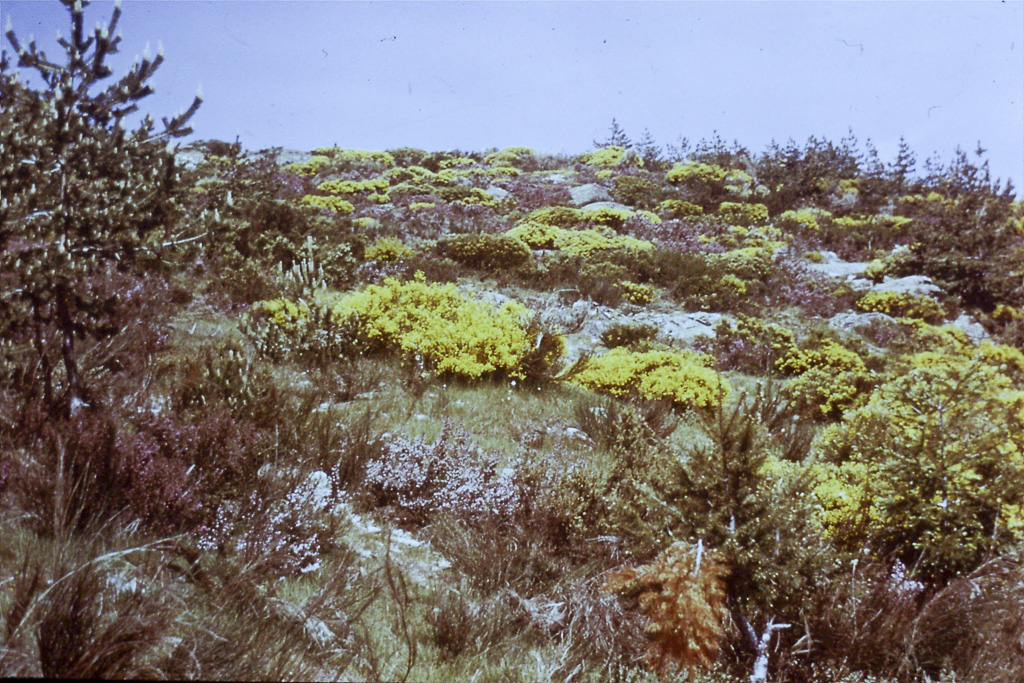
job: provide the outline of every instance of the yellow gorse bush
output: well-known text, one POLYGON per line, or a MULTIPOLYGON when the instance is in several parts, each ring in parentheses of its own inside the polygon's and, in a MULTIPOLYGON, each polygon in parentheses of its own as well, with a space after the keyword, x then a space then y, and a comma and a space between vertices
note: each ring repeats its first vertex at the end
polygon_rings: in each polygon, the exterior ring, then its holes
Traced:
POLYGON ((534 150, 526 147, 509 147, 487 155, 484 160, 487 165, 494 167, 513 167, 517 169, 534 157, 534 150))
POLYGON ((387 192, 390 184, 388 179, 383 177, 362 180, 340 180, 336 179, 322 182, 317 187, 320 191, 332 194, 350 194, 373 193, 383 194, 387 192))
MULTIPOLYGON (((624 162, 628 159, 626 147, 614 145, 598 149, 593 152, 581 155, 577 158, 583 163, 595 167, 608 169, 620 166, 624 162)), ((632 164, 639 167, 643 165, 643 160, 637 155, 632 158, 632 164)))
POLYGON ((381 237, 365 249, 365 256, 366 260, 391 261, 412 257, 415 252, 396 237, 381 237))
POLYGON ((868 292, 855 304, 859 310, 866 312, 880 312, 895 317, 904 317, 917 319, 932 323, 942 321, 945 316, 945 311, 939 303, 930 297, 917 295, 901 292, 885 291, 881 292, 868 292))
POLYGON ((303 204, 319 208, 325 208, 337 213, 344 215, 348 215, 354 211, 354 205, 350 202, 340 197, 334 196, 304 195, 299 201, 303 204))
POLYGON ((612 231, 603 232, 595 229, 586 229, 582 230, 560 230, 554 241, 554 247, 570 254, 586 257, 592 256, 597 252, 605 250, 626 249, 651 250, 654 246, 650 242, 629 236, 616 234, 612 231))
POLYGON ((679 407, 710 409, 718 407, 731 390, 729 383, 710 367, 714 359, 699 352, 658 350, 639 352, 619 347, 597 357, 589 359, 582 371, 574 377, 574 381, 583 386, 618 398, 637 397, 648 399, 667 399, 679 407))
POLYGON ((285 165, 282 170, 291 172, 304 177, 313 177, 325 167, 329 165, 331 161, 329 157, 321 155, 316 155, 305 161, 291 164, 285 165))
POLYGON ((720 183, 726 179, 728 172, 720 166, 696 162, 677 163, 666 173, 666 180, 672 184, 699 184, 720 183))
POLYGON ((450 374, 473 379, 495 374, 502 374, 515 378, 523 376, 519 364, 536 341, 527 332, 530 311, 517 302, 507 302, 497 307, 474 299, 458 290, 453 284, 443 285, 427 283, 421 273, 414 280, 404 282, 389 277, 380 285, 369 285, 362 291, 336 298, 327 305, 335 319, 356 318, 361 336, 372 345, 401 352, 405 355, 419 358, 438 375, 450 374))
POLYGON ((719 205, 718 214, 727 220, 735 224, 744 225, 749 225, 762 222, 767 221, 769 215, 767 207, 763 204, 750 204, 735 202, 723 202, 719 205))
POLYGON ((780 215, 778 221, 779 226, 789 230, 807 229, 818 232, 821 228, 819 221, 826 219, 831 218, 831 213, 822 209, 803 208, 798 210, 787 210, 780 215))

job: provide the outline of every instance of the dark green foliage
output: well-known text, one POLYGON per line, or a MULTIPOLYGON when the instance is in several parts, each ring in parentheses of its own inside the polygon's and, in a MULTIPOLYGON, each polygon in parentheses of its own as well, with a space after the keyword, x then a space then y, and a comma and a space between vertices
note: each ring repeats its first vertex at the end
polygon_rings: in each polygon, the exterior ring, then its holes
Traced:
POLYGON ((396 166, 404 167, 415 166, 422 166, 424 159, 429 155, 426 151, 417 148, 404 147, 386 150, 394 158, 396 166))
POLYGON ((659 185, 644 177, 629 175, 615 176, 614 185, 611 194, 616 201, 640 209, 652 209, 656 207, 662 196, 662 191, 659 185))
POLYGON ((92 282, 116 270, 137 269, 154 261, 175 218, 175 165, 165 140, 189 134, 186 122, 201 104, 198 96, 186 113, 164 121, 164 132, 154 136, 152 119, 147 116, 136 131, 127 131, 123 121, 153 89, 146 84, 163 61, 162 55, 135 63, 126 75, 103 88, 100 84, 112 75, 105 58, 118 52, 120 7, 115 7, 107 26, 98 26, 90 37, 84 32, 82 5, 66 0, 72 34, 58 41, 67 58, 63 65, 51 61, 32 43, 23 47, 11 29, 5 34, 18 54, 18 66, 36 71, 45 88, 33 91, 9 72, 6 52, 0 62, 0 95, 5 103, 0 117, 0 193, 4 198, 0 207, 0 334, 7 336, 28 331, 35 337, 59 338, 61 350, 36 345, 47 401, 55 400, 52 370, 59 360, 64 368, 63 398, 70 411, 82 404, 84 392, 76 341, 110 334, 104 322, 111 302, 90 292, 92 282))
POLYGON ((622 346, 639 347, 648 344, 654 340, 658 333, 656 326, 648 324, 614 323, 602 332, 600 338, 603 345, 610 349, 622 346))
POLYGON ((439 243, 439 250, 441 254, 463 265, 478 269, 491 270, 514 268, 532 257, 531 249, 520 240, 504 235, 482 234, 467 234, 449 238, 439 243))
POLYGON ((788 620, 799 616, 816 583, 840 569, 840 558, 819 535, 812 518, 811 481, 804 476, 770 474, 763 469, 772 450, 767 433, 744 396, 725 403, 716 413, 700 417, 711 444, 692 446, 676 464, 671 474, 657 484, 662 500, 675 508, 679 533, 726 553, 731 571, 728 581, 730 601, 751 614, 755 622, 771 617, 788 620))
POLYGON ((631 143, 630 139, 623 129, 613 116, 609 129, 608 137, 603 141, 593 141, 594 148, 601 148, 611 146, 620 146, 626 148, 630 147, 631 143))

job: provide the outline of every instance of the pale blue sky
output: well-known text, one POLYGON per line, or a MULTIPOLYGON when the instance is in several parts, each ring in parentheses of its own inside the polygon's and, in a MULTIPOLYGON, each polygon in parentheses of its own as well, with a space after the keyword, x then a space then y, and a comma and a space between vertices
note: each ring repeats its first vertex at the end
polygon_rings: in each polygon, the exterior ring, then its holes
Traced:
MULTIPOLYGON (((684 135, 692 141, 717 133, 760 153, 771 139, 804 141, 812 134, 838 141, 850 127, 862 141, 870 138, 888 161, 903 134, 922 161, 936 152, 947 161, 957 145, 972 151, 980 139, 995 175, 1024 186, 1024 0, 961 2, 299 2, 126 0, 123 10, 122 64, 161 40, 167 59, 152 81, 157 93, 142 104, 159 118, 186 107, 201 83, 206 100, 193 121, 198 137, 242 141, 250 149, 280 146, 304 150, 331 144, 367 149, 413 146, 434 150, 457 148, 469 151, 523 144, 547 152, 579 153, 606 134, 613 116, 635 139, 646 126, 662 145, 684 135)), ((64 9, 56 2, 2 0, 0 22, 10 18, 23 41, 32 32, 43 46, 60 30, 68 32, 64 9)), ((97 1, 87 9, 88 25, 108 18, 111 4, 97 1)))

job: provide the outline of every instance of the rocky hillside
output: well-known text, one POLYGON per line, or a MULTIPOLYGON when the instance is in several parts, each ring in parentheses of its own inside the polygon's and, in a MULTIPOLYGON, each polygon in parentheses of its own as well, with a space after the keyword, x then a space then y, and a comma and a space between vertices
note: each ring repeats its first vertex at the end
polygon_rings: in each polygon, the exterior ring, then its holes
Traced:
POLYGON ((487 152, 341 149, 244 151, 238 145, 209 140, 177 151, 174 207, 142 270, 92 273, 82 279, 109 304, 95 312, 103 331, 81 341, 82 408, 56 409, 70 382, 27 325, 0 346, 0 536, 0 674, 229 679, 655 681, 814 681, 1021 680, 1024 666, 1024 206, 967 153, 917 172, 909 149, 889 164, 851 138, 750 150, 713 139, 671 151, 609 144, 572 158, 517 147, 487 152))

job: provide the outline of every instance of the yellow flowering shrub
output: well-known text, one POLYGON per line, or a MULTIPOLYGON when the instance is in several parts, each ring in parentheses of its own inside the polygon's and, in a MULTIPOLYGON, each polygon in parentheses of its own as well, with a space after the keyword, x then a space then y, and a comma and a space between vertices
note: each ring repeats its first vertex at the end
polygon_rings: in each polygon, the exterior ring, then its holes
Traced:
POLYGON ((704 210, 700 205, 677 199, 667 199, 660 202, 657 209, 662 216, 669 219, 681 218, 689 216, 694 216, 703 214, 704 210))
POLYGON ((367 260, 386 261, 393 261, 410 257, 414 255, 414 250, 407 246, 399 239, 395 237, 381 237, 365 249, 365 257, 367 260))
POLYGON ((686 163, 677 163, 666 173, 666 181, 672 184, 696 184, 703 185, 724 182, 729 172, 720 166, 697 162, 688 162, 686 163))
POLYGON ((625 347, 619 347, 591 359, 574 378, 575 382, 587 388, 619 398, 636 397, 647 399, 669 399, 679 408, 716 409, 731 390, 729 383, 710 367, 714 362, 709 356, 691 351, 632 351, 625 347))
POLYGON ((488 154, 484 159, 484 163, 493 167, 511 167, 517 170, 526 165, 533 160, 535 153, 532 149, 525 147, 510 147, 488 154))
POLYGON ((601 179, 605 179, 610 178, 614 176, 614 172, 609 169, 603 169, 595 172, 595 177, 601 179))
POLYGON ((722 202, 718 208, 718 214, 732 223, 742 225, 749 225, 762 222, 767 221, 769 215, 767 207, 763 204, 750 204, 735 202, 722 202))
POLYGON ((654 289, 648 285, 639 284, 629 281, 624 281, 619 283, 624 298, 629 302, 636 305, 645 305, 650 303, 654 297, 654 289))
POLYGON ((910 335, 914 346, 918 348, 927 348, 933 351, 961 357, 969 356, 973 349, 973 344, 961 328, 953 325, 937 326, 915 318, 903 318, 899 320, 903 327, 910 335))
POLYGON ((785 354, 776 361, 776 369, 784 374, 797 375, 789 380, 783 390, 783 395, 792 402, 797 411, 815 418, 838 418, 844 410, 852 406, 870 384, 871 377, 863 360, 858 354, 830 340, 823 340, 810 348, 789 347, 785 354))
POLYGON ((779 358, 776 364, 776 370, 791 375, 801 374, 813 368, 832 368, 840 370, 853 370, 862 371, 866 369, 864 362, 857 353, 844 347, 836 342, 827 339, 819 342, 812 348, 789 347, 785 355, 779 358))
POLYGON ((336 179, 322 182, 317 187, 319 191, 334 194, 386 193, 390 185, 389 180, 384 177, 378 177, 362 180, 340 180, 336 179))
POLYGON ((414 202, 409 205, 410 209, 414 211, 419 211, 423 210, 432 209, 436 207, 436 202, 414 202))
POLYGON ((629 209, 609 208, 598 208, 596 209, 582 209, 582 215, 595 226, 607 227, 618 231, 622 229, 625 224, 635 213, 629 209))
POLYGON ((993 319, 1002 323, 1011 323, 1015 321, 1024 319, 1024 313, 1012 306, 1007 304, 998 304, 991 314, 993 319))
POLYGON ((375 218, 363 216, 365 217, 359 217, 352 220, 352 226, 358 229, 365 230, 378 226, 379 222, 375 218))
POLYGON ((737 169, 733 169, 728 172, 725 178, 725 189, 734 194, 740 196, 745 196, 749 194, 750 187, 753 185, 753 178, 749 173, 737 169))
POLYGON ((641 210, 637 211, 635 215, 641 217, 647 221, 653 224, 657 225, 663 222, 660 216, 658 216, 655 212, 647 210, 641 210))
POLYGON ((469 188, 469 192, 464 193, 453 203, 457 203, 465 205, 472 205, 495 206, 499 204, 498 200, 481 188, 469 188))
POLYGON ((582 230, 560 230, 553 243, 556 248, 573 255, 589 257, 600 251, 616 249, 627 249, 650 250, 654 248, 652 243, 629 236, 615 234, 613 231, 603 232, 596 229, 586 229, 582 230))
POLYGON ((354 205, 350 202, 340 197, 334 196, 306 195, 299 200, 301 204, 303 204, 319 208, 325 208, 342 215, 348 215, 354 211, 354 205))
POLYGON ((532 221, 563 228, 568 227, 584 222, 585 218, 585 212, 576 208, 560 206, 547 206, 533 211, 525 219, 527 222, 532 221))
POLYGON ((497 307, 474 299, 458 290, 453 284, 443 285, 427 283, 420 273, 414 280, 403 282, 389 277, 380 285, 369 285, 362 291, 336 298, 329 307, 337 320, 353 317, 359 324, 360 334, 368 343, 381 348, 396 350, 408 356, 417 356, 438 375, 450 374, 473 379, 494 374, 522 377, 521 362, 533 348, 536 338, 526 330, 531 313, 519 303, 510 301, 497 307))
POLYGON ((491 178, 508 177, 518 177, 521 173, 520 169, 509 166, 499 166, 489 169, 481 169, 480 174, 491 178))
POLYGON ((881 556, 894 553, 908 566, 919 566, 924 577, 943 579, 972 569, 988 555, 1024 541, 1018 517, 1024 494, 1020 483, 1024 471, 1024 394, 1013 381, 979 359, 965 360, 930 353, 911 370, 884 383, 863 406, 844 414, 842 423, 824 432, 815 446, 832 468, 823 468, 824 479, 818 487, 825 525, 852 550, 867 546, 881 556))
MULTIPOLYGON (((590 166, 608 169, 618 167, 624 163, 627 159, 627 149, 622 146, 614 145, 595 150, 594 152, 583 154, 578 157, 579 161, 590 166)), ((633 166, 643 167, 643 162, 638 154, 633 159, 633 166)))
POLYGON ((797 210, 788 210, 782 213, 778 219, 778 225, 783 228, 789 230, 811 230, 816 232, 821 229, 820 221, 831 218, 831 213, 822 209, 805 208, 797 210))
POLYGON ((305 177, 311 177, 316 175, 325 167, 332 163, 329 157, 321 155, 316 155, 305 161, 286 165, 281 169, 305 177))
POLYGON ((551 225, 531 220, 526 220, 508 231, 504 234, 520 239, 532 249, 549 249, 554 248, 556 239, 562 230, 551 225))
POLYGON ((433 183, 436 178, 436 174, 428 169, 420 166, 411 166, 407 167, 398 167, 392 168, 384 173, 384 177, 395 183, 408 183, 414 185, 428 185, 433 183))
POLYGON ((369 151, 333 147, 314 150, 315 153, 329 157, 335 164, 345 168, 360 168, 370 170, 382 170, 392 168, 395 164, 395 159, 390 153, 379 151, 369 151))
POLYGON ((365 198, 372 203, 381 204, 391 203, 391 198, 389 194, 385 193, 372 193, 365 198))
POLYGON ((720 288, 728 295, 732 297, 740 297, 746 295, 748 290, 746 282, 737 276, 731 273, 726 273, 719 281, 720 288))
POLYGON ((868 292, 858 300, 856 307, 860 310, 866 312, 879 312, 895 317, 903 317, 916 319, 931 323, 941 322, 945 317, 945 312, 941 305, 931 297, 900 292, 884 291, 882 292, 868 292))
POLYGON ((449 157, 441 160, 439 163, 439 169, 447 169, 451 168, 472 166, 477 163, 473 159, 466 157, 449 157))
POLYGON ((767 276, 773 263, 774 255, 771 250, 755 246, 736 249, 720 254, 714 255, 715 260, 719 262, 723 267, 736 275, 751 279, 762 279, 767 276))

